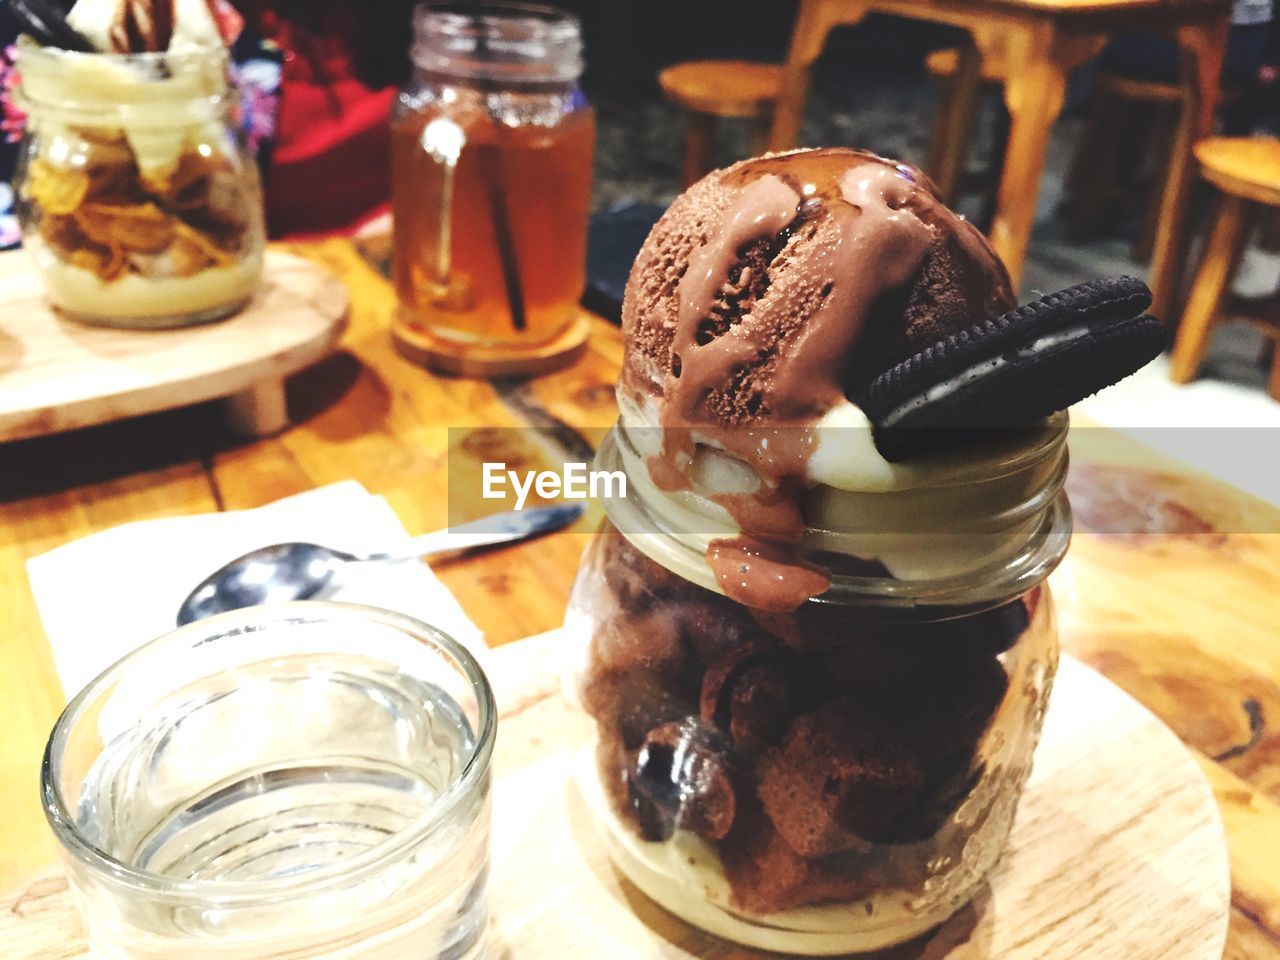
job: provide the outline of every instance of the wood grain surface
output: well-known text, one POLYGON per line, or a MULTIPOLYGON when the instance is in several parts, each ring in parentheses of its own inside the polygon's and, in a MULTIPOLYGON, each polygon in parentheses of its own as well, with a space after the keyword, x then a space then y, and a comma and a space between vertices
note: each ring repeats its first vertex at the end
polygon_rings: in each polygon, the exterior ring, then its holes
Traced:
MULTIPOLYGON (((1068 657, 1062 664, 1035 764, 1004 859, 973 903, 942 927, 909 945, 874 955, 885 960, 1078 960, 1217 960, 1227 933, 1230 893, 1221 822, 1205 777, 1181 743, 1150 713, 1096 673, 1068 657)), ((562 697, 558 671, 573 657, 564 634, 551 634, 518 642, 496 652, 488 666, 499 698, 501 731, 495 756, 491 955, 507 960, 547 958, 764 958, 768 954, 734 947, 702 934, 652 904, 611 866, 602 834, 592 822, 573 775, 590 729, 562 697)), ((86 957, 85 935, 66 885, 55 872, 35 880, 0 902, 0 939, 15 958, 38 960, 86 957)))
MULTIPOLYGON (((232 437, 208 405, 0 447, 0 732, 0 891, 48 867, 54 852, 37 797, 39 757, 63 698, 26 580, 25 558, 91 532, 131 520, 254 506, 325 483, 352 477, 390 500, 410 532, 430 530, 480 507, 447 495, 450 465, 490 456, 544 458, 547 445, 585 447, 596 444, 616 415, 612 391, 623 352, 617 329, 596 320, 588 350, 572 367, 538 380, 493 383, 437 378, 396 355, 387 332, 394 296, 385 278, 386 242, 355 245, 336 239, 304 250, 346 280, 352 299, 350 322, 336 355, 290 380, 291 430, 254 443, 232 437), (535 426, 525 433, 501 428, 535 426)), ((1055 581, 1065 647, 1146 704, 1190 746, 1210 778, 1227 830, 1233 881, 1233 918, 1225 956, 1233 960, 1280 960, 1280 651, 1277 605, 1280 582, 1280 513, 1109 431, 1073 430, 1073 494, 1111 508, 1135 511, 1166 531, 1181 517, 1183 531, 1133 535, 1077 535, 1067 562, 1055 581), (1152 516, 1153 499, 1167 506, 1152 516)), ((442 565, 436 570, 494 646, 558 626, 581 550, 598 518, 587 518, 574 530, 508 550, 442 565)))
POLYGON ((275 385, 330 353, 339 337, 347 310, 346 291, 338 280, 305 259, 273 250, 267 257, 263 287, 247 307, 226 321, 172 330, 126 330, 92 326, 65 319, 47 305, 41 283, 27 251, 0 253, 0 303, 5 304, 0 320, 0 441, 40 436, 252 391, 256 387, 275 385))

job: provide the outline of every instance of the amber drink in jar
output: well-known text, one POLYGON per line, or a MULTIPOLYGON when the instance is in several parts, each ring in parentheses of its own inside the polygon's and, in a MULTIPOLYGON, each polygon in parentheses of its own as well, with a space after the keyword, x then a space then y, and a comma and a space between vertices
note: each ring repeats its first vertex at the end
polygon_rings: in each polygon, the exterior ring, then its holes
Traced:
POLYGON ((594 114, 576 85, 582 68, 579 26, 575 18, 550 8, 515 4, 487 4, 472 6, 423 5, 415 15, 414 80, 401 94, 392 118, 392 178, 395 273, 401 323, 436 365, 464 371, 509 370, 524 359, 537 363, 580 346, 578 305, 585 283, 586 238, 595 129, 594 114))

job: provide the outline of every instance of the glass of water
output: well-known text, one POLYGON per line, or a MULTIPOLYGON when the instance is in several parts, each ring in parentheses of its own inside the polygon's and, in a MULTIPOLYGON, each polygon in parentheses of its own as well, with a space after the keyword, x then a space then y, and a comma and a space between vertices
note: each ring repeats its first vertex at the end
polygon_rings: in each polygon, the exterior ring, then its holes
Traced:
POLYGON ((474 658, 454 640, 424 623, 383 610, 344 604, 306 602, 251 608, 196 622, 148 644, 108 669, 73 699, 53 729, 42 768, 43 801, 89 930, 94 956, 103 960, 472 960, 483 955, 490 810, 490 762, 497 718, 491 689, 474 658))

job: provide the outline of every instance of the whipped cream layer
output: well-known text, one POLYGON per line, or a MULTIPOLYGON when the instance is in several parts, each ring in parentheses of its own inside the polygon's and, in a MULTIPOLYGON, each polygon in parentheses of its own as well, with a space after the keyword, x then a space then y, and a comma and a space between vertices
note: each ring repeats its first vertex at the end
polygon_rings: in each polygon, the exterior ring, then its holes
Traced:
MULTIPOLYGON (((801 497, 808 527, 798 543, 800 553, 833 555, 881 563, 895 579, 908 582, 928 582, 963 576, 1016 557, 1024 548, 1059 491, 1066 471, 1066 414, 1057 415, 1040 426, 1011 434, 1005 439, 900 463, 886 461, 875 448, 871 426, 854 403, 837 405, 812 431, 816 441, 806 466, 805 489, 801 497)), ((614 523, 653 559, 710 589, 720 589, 709 567, 685 554, 703 555, 712 542, 743 532, 733 514, 718 501, 727 496, 755 494, 762 482, 751 466, 721 449, 713 438, 691 430, 694 449, 688 490, 664 490, 650 476, 649 465, 664 439, 656 404, 619 391, 620 418, 615 452, 632 485, 629 502, 608 504, 614 523), (646 534, 644 521, 634 512, 642 509, 662 532, 646 534), (689 549, 672 551, 671 539, 689 549)))
POLYGON ((21 95, 41 135, 49 140, 70 139, 68 127, 123 132, 144 180, 159 182, 174 171, 184 148, 202 144, 217 144, 224 140, 223 117, 229 92, 226 53, 220 43, 210 46, 188 47, 182 53, 134 55, 82 54, 51 50, 26 43, 21 45, 18 60, 22 78, 21 95))
POLYGON ((242 257, 225 266, 207 267, 189 276, 147 277, 129 274, 105 282, 93 272, 59 260, 47 251, 37 252, 45 261, 42 274, 49 299, 54 305, 70 314, 90 319, 102 319, 133 327, 166 327, 190 322, 192 317, 207 315, 203 319, 214 319, 239 307, 252 297, 261 279, 263 267, 261 247, 246 252, 242 257))

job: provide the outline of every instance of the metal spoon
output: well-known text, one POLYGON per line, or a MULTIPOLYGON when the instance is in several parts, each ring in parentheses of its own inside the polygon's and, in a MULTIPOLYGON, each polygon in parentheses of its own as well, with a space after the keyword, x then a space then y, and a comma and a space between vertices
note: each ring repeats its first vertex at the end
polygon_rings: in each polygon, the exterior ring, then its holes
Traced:
POLYGON ((309 543, 286 543, 262 547, 228 563, 204 580, 183 602, 176 617, 179 626, 225 611, 261 604, 312 598, 328 585, 342 565, 358 562, 393 562, 521 540, 565 527, 580 517, 585 508, 580 504, 567 504, 495 514, 467 524, 419 536, 395 552, 356 555, 309 543))
POLYGON ((438 117, 431 120, 423 129, 420 142, 424 150, 442 169, 441 192, 441 206, 436 247, 435 280, 443 288, 448 288, 451 272, 452 212, 456 166, 466 139, 464 130, 456 123, 447 117, 438 117))

